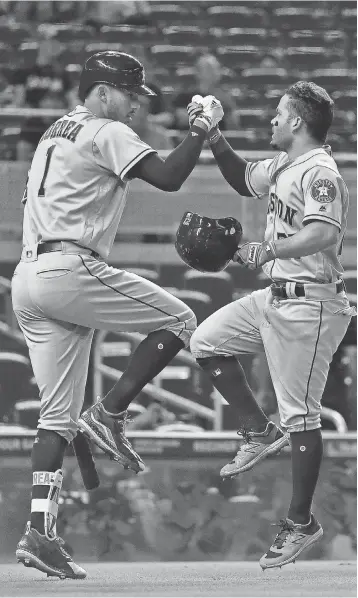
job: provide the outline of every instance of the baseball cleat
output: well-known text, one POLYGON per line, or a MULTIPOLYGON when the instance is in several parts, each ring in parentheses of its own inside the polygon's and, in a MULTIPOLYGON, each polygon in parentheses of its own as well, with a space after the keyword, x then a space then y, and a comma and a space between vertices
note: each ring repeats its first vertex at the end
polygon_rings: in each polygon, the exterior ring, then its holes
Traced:
POLYGON ((33 567, 44 573, 49 577, 54 576, 64 579, 68 578, 75 579, 84 579, 87 575, 86 571, 75 563, 70 555, 63 548, 64 542, 62 538, 56 536, 51 540, 47 539, 45 535, 40 534, 35 528, 31 528, 28 523, 25 532, 17 545, 16 554, 17 562, 22 563, 27 567, 33 567))
POLYGON ((289 444, 289 435, 284 433, 272 422, 268 422, 267 426, 265 431, 260 433, 256 432, 240 431, 244 439, 244 443, 240 445, 239 449, 233 460, 221 469, 220 474, 221 478, 230 478, 238 474, 249 470, 258 463, 268 456, 277 454, 285 446, 289 444))
POLYGON ((136 473, 144 470, 145 466, 141 458, 135 451, 125 435, 125 425, 128 418, 127 411, 117 415, 110 415, 106 413, 101 402, 98 402, 82 413, 78 423, 79 429, 112 459, 121 463, 125 469, 131 469, 136 473))
POLYGON ((259 562, 262 570, 269 568, 281 567, 286 564, 294 562, 303 551, 311 547, 323 536, 323 528, 311 513, 310 521, 307 525, 296 524, 290 519, 281 520, 278 524, 281 528, 268 552, 262 556, 259 562))

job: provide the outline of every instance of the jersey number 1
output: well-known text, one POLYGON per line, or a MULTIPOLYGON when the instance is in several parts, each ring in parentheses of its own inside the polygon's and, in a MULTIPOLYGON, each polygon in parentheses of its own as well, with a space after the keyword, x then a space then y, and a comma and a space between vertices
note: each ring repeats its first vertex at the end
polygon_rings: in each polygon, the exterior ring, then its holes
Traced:
POLYGON ((46 155, 46 162, 43 177, 39 188, 38 195, 38 196, 43 197, 45 196, 45 183, 48 173, 51 159, 53 152, 55 148, 55 144, 48 148, 46 155))

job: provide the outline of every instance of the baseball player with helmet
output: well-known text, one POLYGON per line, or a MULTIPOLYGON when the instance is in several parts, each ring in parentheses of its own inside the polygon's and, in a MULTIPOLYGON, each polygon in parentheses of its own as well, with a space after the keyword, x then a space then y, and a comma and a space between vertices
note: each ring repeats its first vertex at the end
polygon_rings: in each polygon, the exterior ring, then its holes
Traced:
MULTIPOLYGON (((323 533, 322 527, 311 512, 312 501, 319 473, 323 451, 320 417, 320 403, 332 358, 345 334, 354 310, 349 304, 342 279, 343 269, 339 258, 346 228, 348 205, 348 191, 328 146, 323 146, 333 118, 333 101, 324 89, 311 82, 299 81, 290 87, 280 100, 273 120, 271 146, 278 151, 274 158, 256 162, 248 162, 236 154, 217 126, 209 132, 208 139, 215 159, 226 181, 241 195, 262 203, 262 209, 267 210, 267 223, 264 241, 255 239, 240 245, 232 258, 239 266, 254 269, 262 267, 272 284, 225 306, 205 320, 191 337, 190 347, 199 364, 209 375, 214 385, 237 413, 237 424, 244 440, 233 460, 222 468, 221 476, 225 479, 249 470, 269 455, 277 454, 290 440, 292 465, 293 493, 287 516, 279 522, 280 530, 272 545, 259 562, 263 569, 282 566, 293 561, 307 548, 319 540, 323 533), (261 352, 266 355, 278 403, 281 422, 284 432, 268 419, 256 402, 237 357, 240 353, 253 354, 261 352)), ((207 98, 194 98, 188 108, 190 122, 207 104, 207 98)))
POLYGON ((86 61, 80 77, 79 96, 82 104, 55 122, 43 135, 36 149, 29 172, 24 196, 23 251, 12 281, 13 308, 26 340, 41 400, 39 423, 32 453, 33 480, 30 522, 16 550, 17 560, 53 576, 83 578, 87 573, 73 562, 56 533, 56 521, 63 474, 61 469, 66 446, 75 438, 79 428, 113 459, 136 472, 144 470, 144 464, 125 436, 126 408, 148 382, 158 374, 190 340, 196 326, 196 316, 185 304, 156 285, 132 273, 108 266, 107 261, 124 210, 130 179, 139 178, 162 191, 177 191, 194 168, 208 133, 223 117, 223 109, 214 99, 193 122, 185 139, 164 160, 130 128, 131 116, 138 107, 138 94, 153 95, 146 85, 143 66, 135 57, 121 52, 108 51, 95 54, 86 61), (107 396, 80 415, 83 404, 89 357, 94 329, 143 333, 147 336, 134 352, 128 368, 107 396))

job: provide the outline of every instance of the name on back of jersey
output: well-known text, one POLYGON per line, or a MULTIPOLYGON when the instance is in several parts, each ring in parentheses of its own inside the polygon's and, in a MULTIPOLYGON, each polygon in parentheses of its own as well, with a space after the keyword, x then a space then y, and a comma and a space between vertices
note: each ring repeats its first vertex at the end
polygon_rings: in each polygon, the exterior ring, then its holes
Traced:
POLYGON ((40 143, 41 142, 47 139, 51 139, 55 137, 60 137, 68 140, 74 143, 79 133, 84 125, 80 124, 73 120, 61 119, 50 126, 40 139, 40 143))

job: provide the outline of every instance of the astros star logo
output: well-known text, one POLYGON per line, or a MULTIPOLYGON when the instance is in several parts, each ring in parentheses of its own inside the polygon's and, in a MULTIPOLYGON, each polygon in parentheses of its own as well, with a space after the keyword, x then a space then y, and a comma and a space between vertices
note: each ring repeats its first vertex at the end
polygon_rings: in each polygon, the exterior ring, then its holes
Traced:
POLYGON ((318 179, 312 184, 311 189, 311 195, 314 200, 320 203, 330 203, 335 199, 336 195, 336 188, 333 182, 328 179, 318 179))

